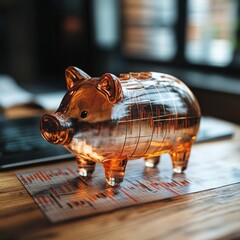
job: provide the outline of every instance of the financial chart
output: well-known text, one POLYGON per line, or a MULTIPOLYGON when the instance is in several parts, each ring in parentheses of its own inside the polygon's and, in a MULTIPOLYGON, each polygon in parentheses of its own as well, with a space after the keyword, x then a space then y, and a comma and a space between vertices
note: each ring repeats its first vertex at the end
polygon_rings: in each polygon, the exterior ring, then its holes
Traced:
POLYGON ((205 190, 236 183, 240 181, 240 165, 227 163, 222 161, 210 161, 202 156, 201 161, 194 161, 194 156, 184 174, 173 174, 172 170, 171 161, 167 154, 162 156, 160 165, 156 168, 148 168, 144 167, 144 161, 140 159, 139 160, 129 161, 124 181, 120 187, 111 188, 105 182, 104 172, 102 166, 98 164, 92 177, 87 179, 80 177, 77 172, 77 165, 71 164, 61 167, 39 169, 26 172, 18 172, 17 176, 49 221, 54 223, 77 218, 81 218, 122 208, 157 201, 164 199, 205 190))

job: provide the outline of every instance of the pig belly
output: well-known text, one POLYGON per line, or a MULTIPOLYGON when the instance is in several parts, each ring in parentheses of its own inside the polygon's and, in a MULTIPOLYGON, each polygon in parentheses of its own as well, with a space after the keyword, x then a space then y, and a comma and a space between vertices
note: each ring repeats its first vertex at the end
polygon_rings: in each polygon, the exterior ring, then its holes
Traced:
POLYGON ((128 159, 149 158, 159 156, 164 153, 170 153, 190 149, 192 144, 195 139, 199 124, 199 117, 197 118, 187 118, 182 121, 171 120, 157 121, 153 123, 148 119, 144 121, 123 121, 113 128, 102 128, 100 134, 98 130, 93 130, 86 133, 83 138, 85 140, 80 140, 76 135, 70 144, 66 148, 78 157, 97 162, 102 162, 114 159, 128 159))
POLYGON ((120 155, 125 156, 130 160, 141 158, 148 158, 158 156, 165 153, 173 152, 178 149, 178 150, 182 149, 191 148, 192 143, 195 135, 186 136, 181 134, 178 134, 174 136, 171 134, 165 133, 162 137, 162 139, 156 137, 156 138, 147 137, 145 136, 140 138, 134 142, 134 140, 127 141, 127 143, 124 147, 124 148, 120 154, 120 155))
POLYGON ((172 152, 190 149, 192 144, 195 139, 198 130, 199 124, 199 118, 195 118, 190 121, 189 120, 185 123, 181 125, 179 122, 167 120, 162 122, 154 127, 148 122, 141 121, 132 125, 128 122, 126 126, 120 126, 116 129, 111 132, 111 137, 103 138, 103 142, 102 140, 95 149, 98 154, 102 156, 102 161, 109 160, 113 158, 126 158, 130 160, 141 158, 148 158, 152 157, 159 156, 164 153, 172 152))

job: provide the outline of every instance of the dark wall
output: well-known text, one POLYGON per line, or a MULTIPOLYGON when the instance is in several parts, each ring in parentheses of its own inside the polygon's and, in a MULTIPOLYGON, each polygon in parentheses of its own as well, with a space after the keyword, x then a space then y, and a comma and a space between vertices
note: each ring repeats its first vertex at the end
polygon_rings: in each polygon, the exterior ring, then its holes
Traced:
POLYGON ((90 37, 91 33, 89 6, 89 2, 85 0, 9 0, 0 2, 0 61, 0 72, 10 75, 15 78, 18 83, 25 85, 40 82, 49 84, 53 83, 62 83, 64 79, 64 70, 67 66, 72 65, 80 66, 87 71, 91 71, 92 55, 91 53, 92 45, 90 37))

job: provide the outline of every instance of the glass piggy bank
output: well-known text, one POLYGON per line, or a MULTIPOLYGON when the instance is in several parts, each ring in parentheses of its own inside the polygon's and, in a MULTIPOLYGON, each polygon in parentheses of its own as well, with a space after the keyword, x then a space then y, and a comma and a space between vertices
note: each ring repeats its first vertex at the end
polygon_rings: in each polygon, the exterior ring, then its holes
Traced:
POLYGON ((118 186, 123 180, 128 160, 144 158, 146 167, 155 167, 159 162, 161 154, 170 153, 174 172, 181 173, 186 169, 192 145, 198 132, 201 112, 198 102, 187 86, 175 77, 157 72, 133 72, 122 74, 118 77, 108 72, 100 77, 91 77, 80 69, 71 66, 66 69, 65 73, 68 90, 55 114, 47 114, 42 117, 40 125, 41 134, 49 143, 61 145, 76 156, 79 174, 85 177, 90 176, 94 171, 95 163, 102 163, 105 173, 107 183, 111 186, 118 186))

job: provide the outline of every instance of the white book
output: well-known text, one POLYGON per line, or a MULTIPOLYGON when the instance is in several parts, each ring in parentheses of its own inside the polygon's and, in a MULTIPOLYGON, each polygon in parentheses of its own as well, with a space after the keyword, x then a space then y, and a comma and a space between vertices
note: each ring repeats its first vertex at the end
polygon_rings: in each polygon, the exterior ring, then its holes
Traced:
POLYGON ((8 117, 21 117, 28 116, 32 114, 35 115, 41 112, 55 112, 58 107, 65 93, 64 91, 53 92, 47 93, 34 94, 26 90, 18 85, 14 79, 7 75, 0 75, 0 107, 4 113, 8 117))

